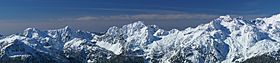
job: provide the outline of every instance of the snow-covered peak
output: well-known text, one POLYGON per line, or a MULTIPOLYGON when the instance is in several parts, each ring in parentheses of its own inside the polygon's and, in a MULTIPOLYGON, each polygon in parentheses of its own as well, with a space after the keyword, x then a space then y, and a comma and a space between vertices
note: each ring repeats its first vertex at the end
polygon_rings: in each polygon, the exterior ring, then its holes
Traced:
POLYGON ((47 30, 50 31, 63 32, 74 32, 74 30, 73 30, 68 26, 66 26, 63 28, 52 30, 47 30))
POLYGON ((43 36, 45 36, 44 33, 39 30, 35 28, 28 28, 24 30, 23 35, 23 36, 31 38, 34 37, 32 38, 43 36))
POLYGON ((49 36, 56 37, 66 37, 66 36, 70 37, 74 35, 75 35, 76 31, 72 30, 70 27, 66 26, 66 27, 59 29, 52 30, 48 30, 47 33, 49 36))
POLYGON ((123 29, 127 29, 129 30, 132 29, 130 30, 135 29, 140 29, 147 26, 141 21, 138 21, 131 24, 125 25, 121 28, 123 29))
POLYGON ((278 15, 274 15, 270 17, 266 18, 257 18, 256 20, 266 21, 264 22, 268 24, 273 24, 278 25, 280 24, 276 24, 280 22, 280 14, 276 14, 278 15))
POLYGON ((280 14, 276 14, 278 15, 274 15, 268 18, 264 18, 265 21, 280 21, 280 14))
POLYGON ((148 27, 141 21, 138 21, 136 22, 122 26, 121 28, 115 26, 111 27, 107 30, 106 34, 112 35, 119 34, 128 34, 129 35, 139 32, 140 34, 141 30, 141 29, 146 28, 148 27))
POLYGON ((141 21, 138 21, 124 26, 125 27, 142 27, 146 25, 141 21))
POLYGON ((24 30, 24 34, 27 33, 38 32, 39 30, 35 28, 28 28, 24 30))
POLYGON ((232 19, 230 15, 225 15, 227 16, 221 16, 217 19, 224 21, 231 21, 233 18, 232 19))
MULTIPOLYGON (((128 57, 133 59, 137 57, 137 61, 141 61, 148 63, 166 63, 177 62, 210 63, 222 63, 220 62, 229 63, 240 62, 245 61, 250 58, 262 55, 267 55, 280 50, 280 27, 278 22, 280 18, 279 15, 275 15, 269 18, 262 18, 254 20, 244 20, 241 18, 236 18, 226 15, 213 20, 210 23, 204 24, 194 28, 188 28, 182 31, 175 29, 168 31, 158 28, 154 25, 145 25, 143 22, 139 21, 119 27, 114 26, 108 29, 108 30, 105 34, 95 35, 95 33, 80 31, 73 30, 67 26, 63 28, 54 30, 41 31, 37 29, 33 28, 29 28, 24 31, 23 35, 14 35, 6 37, 0 40, 0 49, 9 51, 10 48, 2 48, 5 47, 10 47, 9 44, 14 45, 13 42, 16 41, 20 44, 14 44, 17 45, 26 45, 23 47, 31 47, 33 48, 21 49, 24 50, 31 49, 38 52, 43 52, 54 57, 67 58, 66 60, 71 62, 74 59, 79 62, 83 62, 88 61, 93 62, 100 61, 109 62, 109 60, 115 60, 111 58, 117 58, 118 61, 124 61, 128 57), (121 58, 125 57, 124 60, 121 58)), ((9 56, 6 58, 12 57, 16 57, 19 55, 9 55, 9 53, 2 53, 9 56)), ((25 57, 27 54, 18 57, 25 57)), ((14 48, 18 48, 17 46, 11 46, 14 48)), ((2 57, 1 54, 2 51, 0 53, 0 57, 2 57)), ((27 52, 25 51, 19 51, 22 52, 27 52)), ((18 51, 14 52, 17 53, 18 51)))
POLYGON ((73 30, 68 26, 65 27, 60 29, 59 29, 52 30, 42 31, 38 29, 34 28, 28 28, 24 30, 23 35, 24 36, 31 38, 34 37, 32 38, 39 37, 46 37, 48 35, 57 34, 68 35, 73 34, 76 32, 73 30))
POLYGON ((70 27, 69 26, 65 26, 64 29, 70 29, 70 27))
POLYGON ((67 31, 73 31, 69 26, 65 26, 62 30, 67 31))

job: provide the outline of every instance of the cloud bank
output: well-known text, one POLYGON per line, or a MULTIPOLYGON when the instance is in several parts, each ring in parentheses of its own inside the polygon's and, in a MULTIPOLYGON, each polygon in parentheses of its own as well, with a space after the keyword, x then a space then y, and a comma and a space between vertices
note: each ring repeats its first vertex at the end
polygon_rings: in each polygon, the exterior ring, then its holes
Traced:
POLYGON ((198 20, 205 19, 212 19, 216 17, 218 17, 218 15, 201 14, 200 14, 139 14, 135 15, 122 15, 106 16, 85 16, 77 17, 71 20, 80 21, 109 21, 120 20, 135 21, 170 21, 185 20, 195 20, 200 19, 198 20))

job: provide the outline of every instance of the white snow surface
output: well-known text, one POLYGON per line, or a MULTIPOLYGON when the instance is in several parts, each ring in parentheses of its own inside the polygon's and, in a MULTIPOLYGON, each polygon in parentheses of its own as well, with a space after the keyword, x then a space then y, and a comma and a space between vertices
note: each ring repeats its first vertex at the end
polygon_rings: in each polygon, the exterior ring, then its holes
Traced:
POLYGON ((97 45, 104 48, 113 52, 113 53, 118 55, 122 53, 122 47, 120 43, 113 44, 106 42, 97 42, 96 45, 97 45))

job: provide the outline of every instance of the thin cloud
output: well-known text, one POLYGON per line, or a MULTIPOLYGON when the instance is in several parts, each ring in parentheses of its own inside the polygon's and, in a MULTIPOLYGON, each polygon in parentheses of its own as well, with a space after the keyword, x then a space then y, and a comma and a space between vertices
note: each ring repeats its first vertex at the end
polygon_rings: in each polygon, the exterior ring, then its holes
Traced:
POLYGON ((188 20, 193 19, 191 20, 200 19, 212 19, 216 17, 218 17, 218 15, 201 14, 139 14, 137 15, 122 15, 106 16, 84 16, 75 18, 74 20, 79 21, 96 21, 111 20, 162 20, 166 21, 171 20, 169 21, 176 20, 188 20))

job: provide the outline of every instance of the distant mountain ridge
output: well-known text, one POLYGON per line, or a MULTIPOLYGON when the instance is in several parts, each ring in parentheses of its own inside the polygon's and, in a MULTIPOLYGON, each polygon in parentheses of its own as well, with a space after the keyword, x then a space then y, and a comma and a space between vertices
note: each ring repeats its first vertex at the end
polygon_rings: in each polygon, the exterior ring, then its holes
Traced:
POLYGON ((67 26, 64 28, 53 30, 42 31, 35 28, 27 28, 23 33, 6 36, 0 39, 0 61, 8 63, 29 63, 31 62, 36 63, 40 62, 41 63, 89 63, 222 63, 255 62, 253 61, 262 62, 279 62, 280 36, 280 14, 274 15, 268 18, 259 18, 252 20, 245 20, 242 18, 233 18, 228 15, 226 16, 220 16, 219 18, 215 19, 209 23, 200 25, 194 28, 187 28, 184 30, 173 29, 169 31, 161 29, 155 25, 146 25, 140 21, 119 27, 112 27, 108 29, 106 33, 96 33, 72 29, 67 26))

